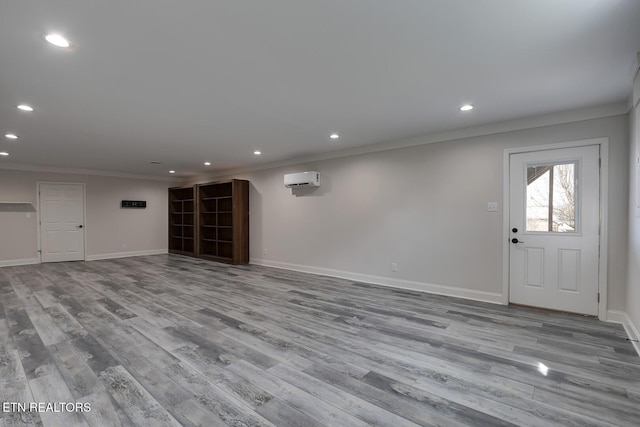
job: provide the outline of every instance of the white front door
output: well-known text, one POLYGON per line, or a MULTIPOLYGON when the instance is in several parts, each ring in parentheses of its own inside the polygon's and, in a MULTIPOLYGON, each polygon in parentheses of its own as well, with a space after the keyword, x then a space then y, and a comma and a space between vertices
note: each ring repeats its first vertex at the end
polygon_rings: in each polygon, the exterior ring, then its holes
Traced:
POLYGON ((41 248, 42 262, 76 261, 85 259, 84 234, 84 186, 80 184, 43 184, 39 186, 40 200, 41 248))
POLYGON ((518 304, 591 315, 598 315, 599 265, 599 228, 600 208, 599 145, 510 154, 510 182, 509 194, 510 228, 509 232, 510 260, 509 301, 518 304))

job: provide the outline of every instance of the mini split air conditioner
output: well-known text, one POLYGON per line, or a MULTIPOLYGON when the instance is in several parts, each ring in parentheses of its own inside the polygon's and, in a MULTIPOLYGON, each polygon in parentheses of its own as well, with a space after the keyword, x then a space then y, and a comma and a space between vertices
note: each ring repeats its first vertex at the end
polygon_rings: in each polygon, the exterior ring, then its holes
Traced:
POLYGON ((289 188, 308 187, 320 187, 320 181, 319 172, 313 171, 306 171, 308 172, 303 172, 284 175, 284 183, 285 187, 289 188))

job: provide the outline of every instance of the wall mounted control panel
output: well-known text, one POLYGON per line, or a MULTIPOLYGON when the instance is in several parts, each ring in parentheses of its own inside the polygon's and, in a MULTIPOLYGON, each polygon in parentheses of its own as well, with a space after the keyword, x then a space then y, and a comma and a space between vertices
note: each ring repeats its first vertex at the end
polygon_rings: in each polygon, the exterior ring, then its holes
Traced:
POLYGON ((124 200, 123 200, 121 202, 121 208, 146 208, 148 202, 144 201, 124 200))

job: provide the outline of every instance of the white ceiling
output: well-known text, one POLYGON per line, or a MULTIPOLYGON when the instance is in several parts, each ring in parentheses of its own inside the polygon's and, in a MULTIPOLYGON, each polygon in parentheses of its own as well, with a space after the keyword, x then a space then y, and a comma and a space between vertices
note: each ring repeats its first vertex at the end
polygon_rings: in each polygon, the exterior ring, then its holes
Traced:
POLYGON ((630 96, 636 53, 640 48, 640 0, 179 0, 3 0, 0 6, 0 133, 18 133, 19 140, 0 139, 0 151, 9 151, 10 157, 0 157, 0 167, 15 165, 84 169, 163 176, 172 168, 183 176, 260 164, 530 116, 624 101, 630 96), (50 31, 62 32, 76 45, 68 50, 52 47, 42 39, 50 31), (477 105, 474 111, 462 114, 457 108, 467 102, 477 105), (14 106, 27 102, 37 110, 25 114, 14 106), (333 130, 342 136, 337 142, 327 138, 333 130), (257 148, 264 153, 258 158, 252 154, 257 148))

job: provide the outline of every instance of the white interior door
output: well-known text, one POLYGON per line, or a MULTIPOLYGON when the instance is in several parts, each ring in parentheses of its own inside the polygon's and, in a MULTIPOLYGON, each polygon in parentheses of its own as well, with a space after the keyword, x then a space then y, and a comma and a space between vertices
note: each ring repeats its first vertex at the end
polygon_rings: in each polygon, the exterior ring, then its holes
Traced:
POLYGON ((40 198, 41 250, 42 262, 76 261, 85 259, 84 230, 84 186, 80 184, 43 184, 39 188, 40 198))
POLYGON ((522 153, 510 155, 510 238, 510 261, 509 300, 514 303, 591 315, 598 315, 599 265, 599 228, 600 208, 599 145, 522 153))

